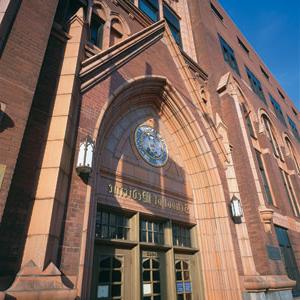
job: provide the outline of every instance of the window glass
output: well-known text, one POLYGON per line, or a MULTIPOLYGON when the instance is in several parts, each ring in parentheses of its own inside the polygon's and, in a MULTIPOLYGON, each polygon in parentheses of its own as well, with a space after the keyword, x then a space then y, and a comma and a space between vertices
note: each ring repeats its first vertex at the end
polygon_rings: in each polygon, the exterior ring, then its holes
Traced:
POLYGON ((296 137, 299 142, 300 140, 300 138, 296 125, 292 119, 288 116, 286 117, 288 117, 288 121, 292 131, 295 137, 296 137))
POLYGON ((98 212, 97 210, 96 221, 96 237, 98 238, 109 239, 127 239, 128 237, 129 227, 128 225, 129 221, 128 217, 127 217, 123 215, 105 211, 99 210, 98 212))
POLYGON ((163 230, 163 224, 159 222, 157 222, 146 220, 141 220, 141 225, 140 238, 141 242, 153 243, 158 244, 162 244, 164 243, 163 230))
POLYGON ((284 139, 286 140, 286 143, 288 147, 290 154, 291 155, 296 167, 296 170, 299 174, 300 172, 300 167, 297 159, 293 148, 291 143, 288 138, 284 139))
POLYGON ((164 3, 163 8, 163 13, 167 23, 169 27, 176 42, 179 46, 183 46, 182 45, 180 30, 180 22, 178 18, 174 12, 166 5, 164 3))
POLYGON ((276 115, 279 120, 286 126, 286 124, 284 116, 282 111, 281 108, 280 104, 272 97, 273 96, 269 94, 270 99, 274 109, 276 115))
POLYGON ((246 67, 246 70, 249 81, 252 89, 265 104, 267 104, 266 101, 261 85, 260 81, 256 78, 254 74, 246 67))
POLYGON ((220 42, 223 53, 224 59, 237 74, 240 75, 239 69, 237 63, 233 49, 229 46, 225 40, 219 35, 220 42))
POLYGON ((188 260, 176 259, 175 262, 176 282, 176 286, 177 300, 188 300, 192 299, 192 285, 190 273, 190 264, 188 260))
POLYGON ((261 153, 255 150, 258 163, 259 169, 261 176, 265 193, 267 200, 267 201, 269 204, 273 204, 273 201, 269 186, 269 185, 266 174, 263 163, 261 156, 261 153))
POLYGON ((173 233, 173 245, 176 246, 191 247, 190 229, 187 227, 176 224, 174 224, 172 225, 173 233))
POLYGON ((97 15, 93 14, 92 17, 90 29, 91 39, 91 43, 100 48, 102 48, 103 36, 104 23, 97 15))
POLYGON ((139 9, 147 15, 151 20, 155 22, 158 21, 159 17, 159 9, 158 0, 139 0, 139 9))

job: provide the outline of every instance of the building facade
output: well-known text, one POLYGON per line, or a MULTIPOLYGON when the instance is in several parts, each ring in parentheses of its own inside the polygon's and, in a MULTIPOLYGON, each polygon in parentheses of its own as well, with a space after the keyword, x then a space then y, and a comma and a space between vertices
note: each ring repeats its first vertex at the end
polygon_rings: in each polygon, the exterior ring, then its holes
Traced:
POLYGON ((300 295, 300 116, 295 106, 217 1, 201 0, 64 0, 40 1, 4 0, 0 4, 0 299, 35 299, 210 300, 229 299, 290 300, 300 295))

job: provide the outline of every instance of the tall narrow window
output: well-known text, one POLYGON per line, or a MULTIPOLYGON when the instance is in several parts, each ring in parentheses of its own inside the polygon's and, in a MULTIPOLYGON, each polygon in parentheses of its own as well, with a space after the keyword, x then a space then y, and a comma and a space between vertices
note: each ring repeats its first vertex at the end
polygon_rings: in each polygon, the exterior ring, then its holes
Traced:
POLYGON ((283 161, 283 159, 278 142, 277 141, 273 132, 272 127, 270 123, 270 122, 264 114, 262 117, 266 131, 268 137, 272 146, 275 156, 281 158, 283 161))
POLYGON ((288 234, 287 229, 280 227, 275 225, 275 227, 277 238, 284 261, 285 267, 288 277, 292 279, 297 281, 297 285, 293 289, 293 293, 296 297, 296 295, 300 295, 300 275, 295 258, 295 257, 289 238, 288 234))
POLYGON ((300 216, 299 206, 298 205, 296 197, 293 190, 291 181, 289 176, 285 171, 280 169, 282 177, 282 178, 285 188, 288 198, 290 205, 293 211, 296 216, 300 216))
POLYGON ((240 75, 239 69, 238 66, 233 49, 229 46, 225 40, 219 35, 220 42, 223 53, 224 59, 237 74, 240 75))
POLYGON ((100 17, 94 14, 92 16, 90 28, 91 42, 91 43, 100 48, 102 48, 103 39, 103 35, 104 23, 100 18, 100 17))
POLYGON ((165 4, 163 6, 163 13, 165 18, 168 25, 177 44, 181 47, 182 45, 180 29, 180 23, 179 19, 175 13, 165 4))
POLYGON ((289 152, 295 164, 296 169, 297 173, 300 173, 300 167, 297 159, 292 145, 288 138, 285 139, 285 140, 289 150, 289 152))
POLYGON ((214 13, 220 20, 221 21, 223 21, 224 18, 215 6, 211 3, 210 2, 211 8, 214 13))
POLYGON ((299 142, 300 140, 300 138, 299 133, 297 129, 297 127, 293 120, 288 116, 286 117, 288 117, 288 121, 291 129, 294 135, 299 142))
POLYGON ((255 134, 253 126, 250 118, 250 114, 248 113, 245 117, 246 123, 250 136, 255 138, 255 134))
POLYGON ((184 226, 176 224, 174 224, 172 225, 173 233, 173 244, 174 246, 191 247, 191 240, 190 233, 190 229, 184 226))
POLYGON ((139 0, 139 9, 147 15, 151 20, 155 22, 158 21, 159 17, 159 5, 158 0, 139 0))
POLYGON ((256 150, 255 150, 258 163, 259 169, 261 176, 265 193, 267 200, 268 203, 273 205, 273 201, 266 174, 265 170, 261 156, 261 153, 256 150))
POLYGON ((254 74, 246 67, 246 70, 249 81, 252 89, 265 104, 267 104, 266 101, 261 85, 260 81, 256 78, 254 74))
POLYGON ((277 117, 282 123, 282 124, 286 126, 286 122, 282 111, 281 108, 280 104, 272 97, 273 96, 269 94, 270 99, 274 109, 275 113, 277 117))

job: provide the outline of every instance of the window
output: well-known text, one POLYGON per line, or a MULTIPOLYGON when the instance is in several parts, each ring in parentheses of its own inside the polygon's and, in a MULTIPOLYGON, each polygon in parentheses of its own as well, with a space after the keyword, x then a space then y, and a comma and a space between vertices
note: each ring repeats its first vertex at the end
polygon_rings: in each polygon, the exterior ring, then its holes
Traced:
POLYGON ((160 262, 159 257, 143 256, 142 261, 142 269, 143 291, 143 300, 157 300, 161 299, 160 277, 160 262))
POLYGON ((250 136, 255 138, 255 134, 253 126, 250 118, 250 114, 247 114, 245 117, 246 123, 250 136))
POLYGON ((272 97, 273 96, 269 94, 270 99, 274 109, 275 113, 277 117, 282 123, 282 124, 286 126, 286 124, 284 116, 282 111, 281 108, 280 104, 272 97))
POLYGON ((180 30, 180 24, 179 19, 173 11, 165 4, 163 6, 163 10, 164 18, 165 18, 168 25, 177 44, 181 47, 182 45, 180 30))
POLYGON ((256 78, 252 72, 246 67, 246 70, 249 81, 252 89, 265 104, 266 104, 266 100, 262 89, 260 81, 256 78))
POLYGON ((153 243, 158 244, 162 244, 164 243, 163 232, 163 224, 159 222, 157 222, 146 220, 141 220, 141 234, 140 239, 141 237, 141 242, 153 243))
POLYGON ((269 76, 265 70, 260 66, 261 71, 263 75, 264 75, 267 80, 269 80, 269 76))
POLYGON ((99 270, 97 290, 97 299, 104 299, 102 300, 111 299, 116 299, 120 300, 125 298, 122 297, 123 269, 123 262, 122 257, 106 256, 100 256, 99 270))
POLYGON ((300 276, 294 254, 289 238, 288 234, 287 229, 280 227, 275 225, 276 234, 279 245, 281 252, 281 254, 284 260, 285 267, 288 277, 292 279, 297 281, 297 285, 293 289, 293 293, 296 297, 296 295, 300 295, 300 276))
POLYGON ((291 107, 291 108, 293 112, 296 117, 298 116, 298 114, 295 108, 293 107, 291 107))
POLYGON ((96 220, 96 237, 98 238, 109 239, 126 239, 128 238, 129 226, 128 227, 129 220, 126 216, 110 212, 108 212, 100 210, 101 211, 97 211, 96 220))
POLYGON ((269 139, 273 149, 273 154, 274 152, 275 156, 281 158, 283 161, 283 159, 278 142, 277 141, 273 132, 272 127, 268 118, 264 115, 262 116, 262 120, 263 120, 267 135, 269 139))
POLYGON ((155 22, 158 21, 159 17, 159 7, 158 0, 139 0, 139 9, 147 15, 151 20, 155 22))
POLYGON ((190 276, 190 264, 188 260, 179 259, 175 259, 176 282, 176 286, 177 300, 191 300, 192 298, 192 284, 190 276))
POLYGON ((187 227, 176 224, 174 224, 172 225, 173 231, 173 244, 174 246, 191 247, 191 244, 190 229, 187 227))
POLYGON ((285 100, 285 97, 282 92, 278 89, 277 90, 282 99, 285 100))
POLYGON ((300 167, 295 154, 293 147, 289 139, 287 137, 285 140, 288 147, 289 152, 292 157, 296 167, 296 170, 299 174, 300 172, 300 167))
POLYGON ((101 20, 100 17, 93 13, 91 21, 90 30, 91 39, 90 39, 92 44, 102 49, 103 37, 104 21, 101 20))
POLYGON ((300 141, 300 137, 295 123, 293 121, 288 115, 287 118, 288 116, 288 121, 290 125, 292 131, 297 140, 300 141))
POLYGON ((218 18, 219 18, 222 22, 224 18, 223 17, 221 14, 217 9, 212 3, 210 3, 212 11, 213 11, 218 18))
POLYGON ((298 216, 300 215, 299 207, 297 202, 296 197, 293 190, 291 181, 289 176, 284 170, 280 169, 282 178, 285 188, 288 198, 290 205, 295 215, 298 216))
POLYGON ((219 36, 220 42, 223 53, 224 59, 237 74, 240 75, 240 74, 236 59, 235 58, 234 52, 232 49, 220 35, 219 36))
POLYGON ((263 163, 261 156, 261 153, 256 150, 255 150, 258 163, 259 169, 261 176, 265 193, 266 199, 267 197, 267 203, 273 205, 273 201, 266 174, 263 163))
POLYGON ((237 37, 238 42, 242 49, 249 55, 249 50, 241 40, 237 37))

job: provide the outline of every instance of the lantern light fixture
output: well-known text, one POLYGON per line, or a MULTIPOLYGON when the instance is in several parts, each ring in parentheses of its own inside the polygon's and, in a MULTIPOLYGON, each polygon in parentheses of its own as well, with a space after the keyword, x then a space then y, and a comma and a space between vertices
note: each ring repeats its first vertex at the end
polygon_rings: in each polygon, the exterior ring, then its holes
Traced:
POLYGON ((78 174, 83 174, 88 175, 91 173, 92 169, 92 165, 94 148, 94 142, 90 136, 87 136, 85 140, 81 142, 79 148, 79 152, 77 161, 76 170, 78 174))
POLYGON ((243 215, 243 211, 241 203, 241 200, 234 195, 233 196, 230 203, 232 216, 234 218, 241 218, 243 215))

